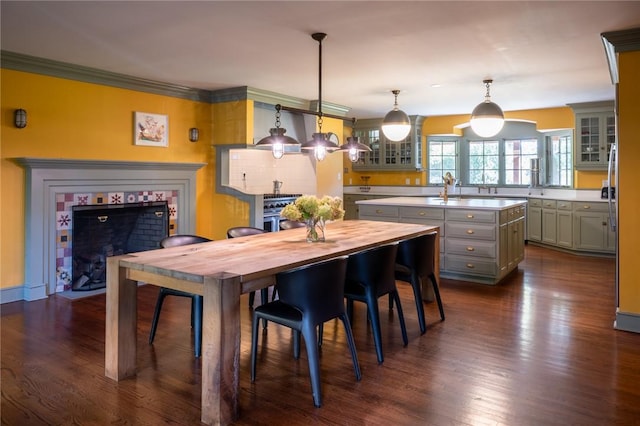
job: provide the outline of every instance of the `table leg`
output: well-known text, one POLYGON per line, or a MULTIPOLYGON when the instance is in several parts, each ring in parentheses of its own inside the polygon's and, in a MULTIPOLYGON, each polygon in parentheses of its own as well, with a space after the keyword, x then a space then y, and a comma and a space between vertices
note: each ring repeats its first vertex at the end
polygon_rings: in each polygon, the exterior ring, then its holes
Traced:
POLYGON ((114 380, 119 380, 136 375, 136 371, 137 291, 137 283, 126 278, 127 274, 127 268, 121 267, 119 263, 126 255, 107 258, 106 313, 105 348, 105 375, 114 380))
POLYGON ((210 425, 225 425, 234 421, 238 415, 239 360, 240 356, 240 304, 241 284, 239 276, 227 274, 221 274, 205 278, 203 293, 203 325, 201 422, 210 425))

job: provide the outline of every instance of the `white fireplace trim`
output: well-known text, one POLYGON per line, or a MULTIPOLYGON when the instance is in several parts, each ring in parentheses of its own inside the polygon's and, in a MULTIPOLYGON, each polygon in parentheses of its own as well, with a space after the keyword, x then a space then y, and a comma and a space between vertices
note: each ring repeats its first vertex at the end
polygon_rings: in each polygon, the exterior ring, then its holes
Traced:
MULTIPOLYGON (((60 159, 16 158, 16 162, 26 169, 25 196, 25 281, 23 285, 23 299, 29 301, 45 298, 50 294, 55 293, 56 281, 55 273, 56 265, 55 245, 56 235, 55 222, 56 204, 56 193, 87 192, 119 192, 143 190, 175 190, 179 192, 177 226, 181 233, 195 233, 196 197, 196 172, 206 163, 180 163, 60 159)), ((18 293, 15 287, 3 292, 2 303, 10 302, 6 296, 13 297, 18 293)))

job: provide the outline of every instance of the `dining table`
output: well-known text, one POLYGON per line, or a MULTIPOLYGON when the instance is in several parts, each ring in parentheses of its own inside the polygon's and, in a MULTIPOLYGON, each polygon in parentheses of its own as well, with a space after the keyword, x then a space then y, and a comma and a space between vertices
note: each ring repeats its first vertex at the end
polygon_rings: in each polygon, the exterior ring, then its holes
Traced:
MULTIPOLYGON (((226 425, 237 419, 239 410, 240 344, 240 295, 275 284, 275 274, 306 265, 439 231, 437 226, 362 220, 339 220, 326 224, 325 242, 306 242, 306 228, 298 228, 231 239, 219 240, 197 244, 132 253, 107 258, 105 354, 105 376, 117 381, 136 376, 137 338, 137 290, 139 282, 203 295, 203 309, 201 421, 209 425, 226 425)), ((436 246, 434 261, 438 272, 439 250, 436 246)))

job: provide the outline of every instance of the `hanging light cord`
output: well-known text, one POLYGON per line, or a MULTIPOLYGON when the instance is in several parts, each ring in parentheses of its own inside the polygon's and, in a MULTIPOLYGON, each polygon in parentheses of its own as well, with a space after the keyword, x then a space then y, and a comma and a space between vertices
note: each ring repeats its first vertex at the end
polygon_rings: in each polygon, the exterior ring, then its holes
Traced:
POLYGON ((400 92, 399 90, 393 90, 392 93, 393 93, 395 97, 394 106, 394 110, 398 111, 396 110, 400 109, 398 107, 398 103, 397 99, 400 92))
POLYGON ((318 73, 319 78, 318 81, 318 122, 319 132, 322 133, 322 71, 322 40, 326 37, 326 33, 315 33, 311 35, 314 40, 318 41, 319 49, 319 60, 318 64, 319 68, 318 73))

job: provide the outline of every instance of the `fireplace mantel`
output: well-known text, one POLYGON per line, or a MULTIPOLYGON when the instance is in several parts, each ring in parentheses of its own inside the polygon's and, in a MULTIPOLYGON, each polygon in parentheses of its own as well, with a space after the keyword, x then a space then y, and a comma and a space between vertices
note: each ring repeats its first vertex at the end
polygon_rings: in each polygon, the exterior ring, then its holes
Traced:
POLYGON ((178 228, 181 233, 194 233, 196 208, 196 173, 205 163, 148 162, 33 158, 15 158, 14 161, 25 169, 26 180, 25 185, 25 226, 26 230, 25 249, 25 279, 22 295, 23 300, 35 300, 44 298, 55 292, 56 250, 55 244, 56 230, 55 226, 56 194, 61 193, 86 192, 118 192, 142 190, 173 190, 179 192, 178 207, 180 214, 178 218, 178 228))

